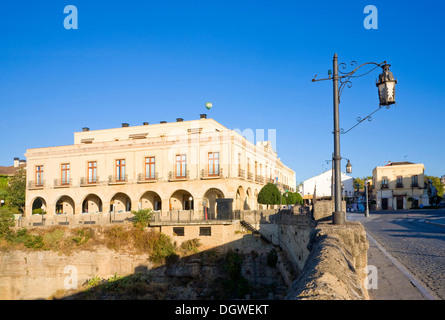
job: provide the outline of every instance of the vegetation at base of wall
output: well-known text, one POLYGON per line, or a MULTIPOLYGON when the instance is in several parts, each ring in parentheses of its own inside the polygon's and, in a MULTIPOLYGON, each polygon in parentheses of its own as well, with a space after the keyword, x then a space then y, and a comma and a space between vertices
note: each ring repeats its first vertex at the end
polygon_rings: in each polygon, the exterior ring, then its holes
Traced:
POLYGON ((184 252, 185 254, 189 254, 198 253, 199 251, 200 244, 200 240, 197 238, 193 238, 195 239, 188 240, 183 242, 180 247, 184 252))
POLYGON ((45 212, 42 208, 39 208, 32 210, 32 214, 38 214, 43 215, 41 214, 46 214, 46 210, 45 212))
POLYGON ((276 251, 274 250, 276 249, 271 249, 267 256, 267 265, 270 267, 275 267, 278 261, 278 256, 276 251))
POLYGON ((153 211, 151 210, 153 209, 141 209, 137 211, 132 211, 133 215, 134 215, 133 220, 133 225, 136 227, 143 229, 143 228, 148 226, 152 216, 153 211))

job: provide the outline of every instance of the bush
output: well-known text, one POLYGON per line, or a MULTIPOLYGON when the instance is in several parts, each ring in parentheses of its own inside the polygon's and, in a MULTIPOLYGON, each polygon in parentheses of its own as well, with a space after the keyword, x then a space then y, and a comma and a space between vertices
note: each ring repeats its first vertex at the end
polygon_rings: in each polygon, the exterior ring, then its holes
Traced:
POLYGON ((157 233, 156 235, 149 244, 150 246, 150 260, 156 263, 160 263, 164 262, 166 257, 176 254, 176 246, 172 243, 171 238, 166 235, 162 233, 157 233))
POLYGON ((132 211, 133 215, 134 213, 133 223, 135 227, 143 228, 147 226, 148 226, 149 222, 150 222, 153 211, 150 209, 141 209, 137 211, 132 211))
POLYGON ((36 208, 38 209, 33 209, 32 212, 32 214, 39 214, 43 215, 41 214, 46 214, 46 210, 45 212, 42 208, 36 208))
POLYGON ((276 251, 274 249, 270 249, 272 250, 267 254, 267 265, 270 267, 275 267, 277 263, 278 259, 278 257, 276 251))
POLYGON ((196 238, 189 240, 185 241, 181 244, 180 248, 184 250, 186 254, 189 253, 196 253, 199 251, 198 248, 201 244, 200 245, 200 240, 197 238, 196 238))
POLYGON ((277 186, 272 183, 267 183, 260 191, 258 195, 258 203, 263 204, 272 205, 276 204, 280 204, 280 200, 281 194, 277 187, 277 186))

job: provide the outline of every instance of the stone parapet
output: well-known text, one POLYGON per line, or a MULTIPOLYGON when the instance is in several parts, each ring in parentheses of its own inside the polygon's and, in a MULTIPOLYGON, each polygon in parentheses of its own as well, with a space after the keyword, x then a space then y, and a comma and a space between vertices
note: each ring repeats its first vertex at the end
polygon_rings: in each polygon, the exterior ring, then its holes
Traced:
POLYGON ((367 265, 367 252, 369 245, 366 236, 366 231, 360 223, 347 222, 347 225, 335 225, 327 223, 319 223, 311 233, 308 248, 310 253, 302 271, 297 279, 292 285, 286 299, 293 300, 368 300, 369 298, 367 290, 364 285, 365 275, 365 269, 367 265))

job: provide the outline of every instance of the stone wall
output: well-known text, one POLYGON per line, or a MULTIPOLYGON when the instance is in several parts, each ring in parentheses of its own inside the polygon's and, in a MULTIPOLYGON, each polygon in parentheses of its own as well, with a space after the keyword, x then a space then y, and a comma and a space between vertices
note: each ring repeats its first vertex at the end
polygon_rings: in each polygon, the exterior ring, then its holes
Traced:
MULTIPOLYGON (((313 206, 313 217, 315 221, 332 221, 331 216, 332 218, 332 214, 335 210, 335 205, 333 200, 316 200, 313 206)), ((346 202, 342 200, 342 211, 346 213, 346 202)))
POLYGON ((369 299, 368 292, 364 285, 365 275, 365 268, 367 265, 367 251, 369 247, 365 230, 360 223, 347 222, 347 225, 335 225, 328 223, 319 223, 311 233, 310 240, 308 247, 310 254, 299 276, 292 285, 286 298, 292 300, 298 299, 317 300, 365 300, 369 299))

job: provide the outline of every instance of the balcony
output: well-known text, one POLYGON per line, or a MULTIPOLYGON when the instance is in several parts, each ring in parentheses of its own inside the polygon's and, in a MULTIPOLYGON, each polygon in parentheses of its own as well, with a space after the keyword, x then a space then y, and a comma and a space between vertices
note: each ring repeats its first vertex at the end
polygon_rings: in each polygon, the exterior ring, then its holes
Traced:
POLYGON ((381 185, 381 189, 388 189, 389 187, 387 183, 382 183, 381 185))
POLYGON ((43 189, 45 185, 45 180, 41 180, 39 181, 28 181, 28 190, 41 189, 43 189))
POLYGON ((253 173, 249 172, 248 172, 247 176, 247 180, 253 181, 253 173))
POLYGON ((223 170, 221 167, 218 172, 218 170, 213 172, 214 173, 209 173, 209 171, 205 169, 202 169, 201 172, 201 179, 218 179, 223 177, 223 170))
POLYGON ((399 182, 396 183, 396 188, 403 188, 403 183, 399 182))
POLYGON ((185 181, 190 180, 189 170, 187 170, 185 175, 181 176, 176 176, 175 172, 171 171, 169 171, 168 176, 168 181, 172 181, 170 182, 177 181, 185 181))
POLYGON ((150 183, 157 182, 158 178, 159 180, 158 173, 157 171, 155 174, 151 176, 142 174, 138 174, 137 183, 150 183))
POLYGON ((126 184, 128 180, 128 175, 124 175, 118 176, 110 175, 108 179, 108 183, 109 185, 113 185, 126 184))
POLYGON ((255 181, 256 183, 260 183, 260 184, 264 183, 264 177, 262 176, 256 175, 255 177, 255 181))
POLYGON ((99 184, 99 177, 95 176, 97 177, 87 177, 89 178, 81 177, 80 180, 80 185, 81 187, 90 186, 95 186, 99 184))
POLYGON ((243 179, 245 179, 245 170, 241 169, 239 169, 238 172, 238 178, 243 179))
POLYGON ((54 179, 54 188, 67 188, 71 187, 72 183, 72 179, 63 180, 61 179, 54 179))

